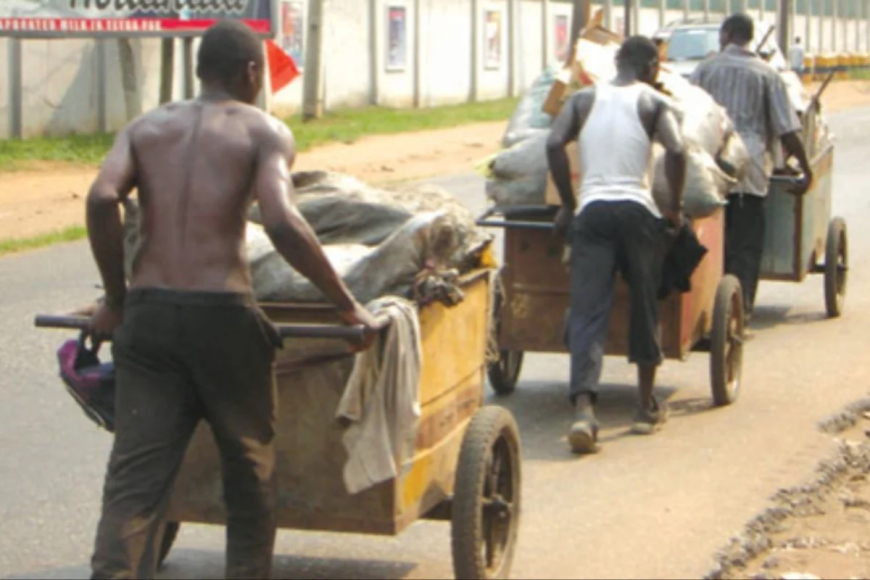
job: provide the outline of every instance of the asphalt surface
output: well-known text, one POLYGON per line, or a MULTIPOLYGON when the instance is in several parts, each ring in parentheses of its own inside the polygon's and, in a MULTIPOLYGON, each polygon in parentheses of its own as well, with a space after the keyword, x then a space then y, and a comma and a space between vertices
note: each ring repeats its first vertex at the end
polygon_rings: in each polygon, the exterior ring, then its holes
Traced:
MULTIPOLYGON (((702 577, 713 565, 713 554, 765 506, 768 496, 807 477, 833 442, 816 429, 817 423, 868 392, 870 320, 870 279, 865 268, 870 242, 870 200, 864 164, 870 157, 870 109, 836 115, 830 120, 837 137, 834 212, 848 218, 852 267, 844 318, 825 320, 821 277, 809 278, 804 284, 762 284, 754 327, 757 333, 745 351, 744 390, 736 406, 712 410, 707 355, 696 354, 686 362, 667 362, 660 373, 661 392, 671 398, 672 421, 656 436, 641 438, 626 433, 635 401, 634 370, 621 359, 607 359, 601 403, 604 451, 595 457, 577 458, 568 453, 564 436, 572 414, 566 400, 567 357, 528 355, 519 390, 509 399, 487 398, 512 410, 520 426, 524 448, 523 515, 513 577, 594 578, 702 577)), ((33 330, 31 317, 38 312, 62 311, 97 297, 97 275, 85 243, 77 243, 0 259, 0 576, 20 578, 85 578, 99 509, 100 489, 111 437, 93 427, 62 389, 53 353, 69 333, 33 330)), ((396 539, 281 531, 276 545, 275 578, 434 578, 452 576, 448 525, 421 522, 396 539)), ((222 578, 224 531, 218 527, 185 525, 161 578, 222 578)), ((484 207, 481 179, 472 175, 438 179, 476 210, 484 207)))

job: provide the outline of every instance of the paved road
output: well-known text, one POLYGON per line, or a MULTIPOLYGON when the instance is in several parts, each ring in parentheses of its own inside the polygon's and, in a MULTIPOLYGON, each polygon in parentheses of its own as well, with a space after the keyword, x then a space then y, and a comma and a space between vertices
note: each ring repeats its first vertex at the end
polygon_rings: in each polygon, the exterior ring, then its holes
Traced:
MULTIPOLYGON (((713 553, 765 505, 765 499, 781 487, 794 484, 809 473, 832 442, 816 430, 815 423, 866 394, 870 363, 866 348, 870 332, 870 276, 864 267, 870 245, 870 188, 864 178, 870 145, 863 139, 870 129, 870 109, 832 118, 839 141, 835 173, 835 212, 849 219, 853 268, 845 318, 835 321, 824 320, 821 279, 812 279, 801 285, 763 285, 759 300, 756 338, 748 346, 744 368, 745 390, 736 407, 711 410, 706 355, 697 355, 685 363, 667 363, 659 376, 676 410, 666 430, 649 439, 626 435, 634 401, 633 370, 621 360, 608 359, 602 403, 605 450, 601 455, 578 459, 567 453, 563 435, 571 418, 565 399, 567 360, 561 356, 528 356, 521 386, 512 399, 489 399, 512 409, 520 425, 524 446, 524 515, 513 577, 594 578, 698 577, 711 569, 713 553)), ((0 260, 0 562, 0 576, 24 578, 84 578, 98 511, 101 483, 110 437, 91 427, 61 388, 52 354, 64 335, 30 328, 34 312, 60 310, 93 299, 97 277, 84 244, 77 243, 0 260)), ((280 532, 274 576, 288 578, 429 578, 450 576, 449 531, 444 524, 420 523, 398 539, 280 532)), ((163 576, 187 578, 222 578, 223 529, 200 526, 185 526, 163 576)), ((479 178, 464 176, 440 180, 477 209, 483 205, 479 178)))

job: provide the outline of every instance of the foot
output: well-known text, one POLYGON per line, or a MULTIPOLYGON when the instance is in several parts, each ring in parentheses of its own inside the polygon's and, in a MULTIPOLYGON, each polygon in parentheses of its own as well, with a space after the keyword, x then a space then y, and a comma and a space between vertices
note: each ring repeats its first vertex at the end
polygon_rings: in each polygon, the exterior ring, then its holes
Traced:
POLYGON ((651 407, 641 406, 636 411, 633 421, 632 428, 632 432, 636 434, 647 435, 651 434, 657 431, 666 423, 668 416, 668 412, 667 405, 653 398, 651 407))
POLYGON ((594 414, 591 404, 585 403, 578 403, 575 407, 574 421, 569 431, 568 439, 572 452, 579 454, 586 454, 598 452, 598 447, 597 443, 599 426, 594 414))

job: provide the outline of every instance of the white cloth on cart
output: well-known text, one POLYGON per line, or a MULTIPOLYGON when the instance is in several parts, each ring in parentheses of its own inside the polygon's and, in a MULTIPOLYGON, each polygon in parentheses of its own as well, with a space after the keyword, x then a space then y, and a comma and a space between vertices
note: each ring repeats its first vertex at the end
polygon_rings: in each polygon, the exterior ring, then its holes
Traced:
POLYGON ((348 493, 355 494, 381 482, 397 477, 403 465, 413 458, 421 413, 419 398, 419 387, 422 358, 422 349, 418 316, 414 304, 403 298, 388 296, 373 300, 367 307, 376 316, 386 316, 390 322, 389 326, 370 349, 358 355, 337 411, 337 417, 350 423, 341 439, 349 456, 344 467, 343 478, 348 493))

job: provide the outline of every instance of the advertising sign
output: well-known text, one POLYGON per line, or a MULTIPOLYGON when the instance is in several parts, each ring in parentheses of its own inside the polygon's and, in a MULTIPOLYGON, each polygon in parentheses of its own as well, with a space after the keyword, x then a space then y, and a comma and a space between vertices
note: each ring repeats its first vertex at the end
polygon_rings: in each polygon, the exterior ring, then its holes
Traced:
POLYGON ((301 70, 304 65, 304 43, 305 39, 304 20, 304 4, 302 0, 282 0, 281 5, 281 25, 280 44, 284 51, 293 58, 297 66, 301 70))
POLYGON ((92 37, 131 36, 198 36, 218 20, 231 19, 242 21, 263 37, 274 34, 275 13, 273 0, 1 0, 0 5, 0 36, 35 37, 92 37))
POLYGON ((404 6, 397 5, 388 7, 388 30, 387 61, 386 66, 387 70, 396 72, 405 70, 407 63, 407 12, 404 6))
POLYGON ((484 67, 488 70, 497 70, 501 68, 502 62, 502 12, 499 10, 486 10, 484 13, 484 67))

